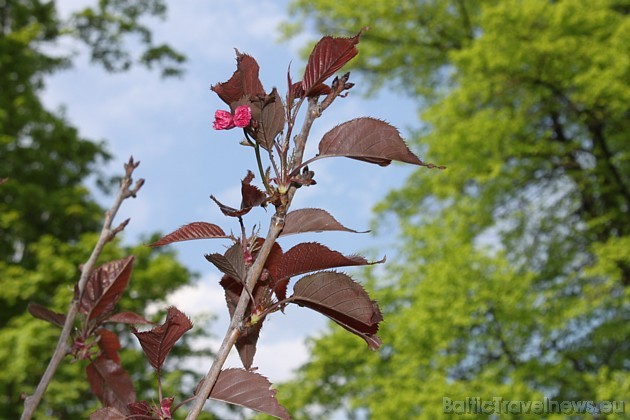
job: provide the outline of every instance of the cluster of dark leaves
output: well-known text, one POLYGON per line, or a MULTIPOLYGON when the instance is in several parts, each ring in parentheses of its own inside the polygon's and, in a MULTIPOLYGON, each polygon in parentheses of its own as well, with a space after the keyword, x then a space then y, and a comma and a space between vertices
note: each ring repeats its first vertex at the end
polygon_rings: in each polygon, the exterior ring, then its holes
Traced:
MULTIPOLYGON (((115 307, 127 286, 132 272, 133 256, 125 259, 110 262, 98 267, 90 276, 85 289, 79 299, 79 311, 82 316, 73 339, 72 351, 75 358, 89 361, 85 371, 93 394, 102 402, 104 408, 92 414, 91 419, 170 418, 178 407, 173 407, 173 398, 165 398, 157 404, 146 401, 137 401, 133 381, 122 366, 118 351, 122 348, 117 335, 104 327, 106 323, 153 324, 134 312, 114 313, 115 307)), ((241 369, 228 369, 222 372, 209 398, 234 404, 286 418, 287 414, 279 405, 267 379, 258 374, 241 369)), ((132 332, 138 339, 147 358, 159 375, 169 352, 182 335, 193 327, 191 321, 175 307, 169 307, 165 322, 150 330, 141 332, 132 327, 132 332)), ((60 327, 65 323, 66 315, 52 311, 38 304, 30 304, 28 310, 34 316, 60 327)))
MULTIPOLYGON (((79 303, 79 316, 73 337, 72 354, 76 359, 89 361, 86 370, 87 378, 93 393, 104 405, 124 409, 129 404, 134 402, 136 397, 133 382, 122 366, 118 352, 121 346, 118 336, 113 332, 105 328, 106 323, 153 324, 142 316, 132 312, 114 313, 115 308, 130 280, 134 258, 131 256, 124 259, 109 262, 98 267, 90 275, 82 294, 75 286, 75 298, 79 303)), ((32 315, 63 328, 67 315, 54 312, 40 305, 32 303, 27 308, 32 315)))

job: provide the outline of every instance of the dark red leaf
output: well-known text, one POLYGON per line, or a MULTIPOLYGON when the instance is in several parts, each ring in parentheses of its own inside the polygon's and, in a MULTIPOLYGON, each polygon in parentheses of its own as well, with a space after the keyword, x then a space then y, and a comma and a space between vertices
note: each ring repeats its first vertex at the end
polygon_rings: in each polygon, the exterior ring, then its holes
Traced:
POLYGON ((293 82, 290 86, 289 91, 289 98, 299 98, 303 96, 304 96, 304 91, 302 87, 302 81, 294 83, 293 82))
POLYGON ((229 217, 240 217, 248 213, 252 208, 240 209, 236 209, 232 207, 226 205, 222 203, 213 195, 209 197, 216 203, 223 214, 229 217))
POLYGON ((360 330, 355 329, 352 324, 344 321, 341 319, 330 318, 335 322, 348 331, 358 336, 363 339, 371 350, 378 350, 382 344, 382 340, 374 333, 366 333, 360 330))
POLYGON ((367 265, 384 262, 384 259, 376 262, 369 262, 363 257, 354 255, 350 256, 345 256, 318 243, 312 242, 307 243, 301 243, 295 246, 281 256, 273 255, 271 259, 267 261, 267 267, 274 281, 274 291, 279 300, 286 299, 286 289, 289 279, 294 276, 319 270, 348 266, 356 266, 367 265))
POLYGON ((100 319, 107 318, 113 311, 127 286, 131 276, 134 257, 130 256, 127 258, 106 263, 95 269, 89 278, 80 301, 80 312, 87 315, 88 320, 100 319))
POLYGON ((116 409, 112 407, 106 407, 98 410, 92 413, 89 418, 91 420, 123 420, 128 419, 128 417, 116 409))
POLYGON ((251 184, 251 182, 254 178, 254 174, 250 171, 248 171, 247 175, 242 181, 242 186, 241 191, 242 195, 241 210, 248 209, 264 204, 266 200, 266 195, 259 189, 251 184))
POLYGON ((124 370, 120 364, 101 355, 86 367, 87 376, 92 392, 101 402, 106 407, 112 407, 123 413, 127 413, 127 405, 135 400, 135 392, 131 378, 124 370))
POLYGON ((302 277, 294 286, 294 293, 288 300, 301 306, 306 306, 327 316, 348 330, 358 335, 365 340, 369 347, 374 350, 380 346, 380 339, 376 336, 378 325, 383 319, 377 304, 371 299, 362 286, 343 273, 331 272, 320 272, 302 277))
POLYGON ((181 337, 184 333, 192 328, 192 324, 189 318, 175 307, 169 307, 167 311, 167 316, 164 324, 145 332, 139 332, 132 326, 132 333, 138 338, 143 349, 151 365, 159 372, 168 354, 174 345, 181 337))
POLYGON ((283 131, 286 119, 284 106, 280 97, 275 87, 265 101, 261 113, 260 127, 258 132, 255 137, 260 145, 267 150, 270 150, 273 146, 276 136, 283 131))
POLYGON ((310 91, 310 92, 308 96, 315 97, 323 95, 327 95, 331 92, 331 88, 329 86, 322 84, 321 84, 314 86, 310 91))
MULTIPOLYGON (((264 319, 261 319, 255 324, 245 329, 235 343, 239 356, 245 368, 247 369, 251 368, 256 351, 257 343, 264 319)), ((243 283, 225 274, 219 282, 225 292, 225 297, 230 316, 232 317, 241 295, 243 292, 243 283)), ((252 293, 258 307, 266 308, 270 302, 271 295, 268 282, 263 280, 262 275, 252 293)), ((258 249, 264 241, 261 237, 257 239, 252 255, 255 259, 258 253, 258 249)), ((278 244, 274 243, 270 256, 278 254, 282 256, 282 250, 278 244)), ((245 318, 250 316, 252 312, 251 305, 245 312, 245 318)))
POLYGON ((147 401, 140 401, 128 404, 129 412, 131 415, 146 416, 150 417, 153 411, 150 405, 147 401))
MULTIPOLYGON (((286 112, 282 101, 275 87, 270 94, 253 98, 244 98, 233 104, 233 107, 244 105, 249 107, 251 111, 251 123, 245 129, 247 134, 266 150, 272 150, 276 137, 284 128, 286 112)), ((250 145, 249 140, 241 144, 250 145)))
POLYGON ((369 231, 360 232, 347 228, 339 223, 331 214, 324 210, 315 208, 306 208, 288 212, 285 218, 285 224, 280 236, 308 232, 337 231, 343 231, 357 233, 365 233, 369 231))
POLYGON ((249 369, 251 368, 257 349, 257 343, 264 320, 262 320, 254 325, 249 327, 240 335, 235 344, 244 368, 249 369))
POLYGON ((287 72, 287 95, 286 97, 288 110, 289 108, 290 110, 296 97, 301 97, 302 94, 296 95, 296 86, 299 86, 301 90, 301 82, 294 84, 292 80, 291 74, 290 63, 287 72))
POLYGON ((372 118, 366 117, 351 120, 335 127, 325 134, 320 142, 318 157, 329 157, 344 156, 384 166, 389 165, 392 160, 433 168, 442 168, 434 165, 425 163, 410 151, 397 129, 386 122, 372 118))
POLYGON ((320 88, 320 85, 359 53, 355 45, 358 44, 361 31, 356 36, 349 38, 339 38, 327 36, 323 37, 315 46, 309 58, 302 83, 302 89, 304 92, 305 96, 312 96, 315 90, 320 88))
POLYGON ((137 324, 156 325, 155 323, 150 321, 138 314, 128 311, 124 311, 126 312, 121 312, 113 315, 106 319, 105 322, 119 323, 130 324, 137 324))
POLYGON ((160 411, 161 417, 170 419, 171 417, 171 410, 173 405, 174 397, 166 397, 168 398, 163 398, 160 402, 160 411))
POLYGON ((282 266, 282 262, 284 254, 278 243, 274 243, 265 263, 265 269, 270 279, 270 285, 278 300, 279 301, 286 299, 286 291, 288 283, 288 279, 285 280, 281 279, 277 279, 272 275, 272 271, 278 271, 278 267, 282 266))
POLYGON ((218 226, 214 224, 203 222, 194 222, 189 224, 188 224, 181 227, 175 231, 163 237, 159 240, 149 245, 153 247, 161 246, 176 242, 200 239, 223 238, 228 238, 224 231, 218 226))
POLYGON ((251 97, 265 94, 263 86, 259 79, 259 67, 255 59, 246 54, 242 54, 236 49, 237 63, 237 69, 232 76, 227 82, 216 84, 210 88, 227 104, 232 108, 236 108, 233 105, 244 97, 251 97))
POLYGON ((99 336, 98 344, 104 357, 113 361, 119 364, 121 364, 120 358, 118 352, 121 348, 121 345, 117 335, 113 332, 109 330, 101 328, 96 332, 99 336))
POLYGON ((237 405, 263 413, 267 414, 280 419, 290 419, 290 416, 285 408, 279 404, 276 398, 277 391, 271 388, 271 384, 268 379, 261 375, 253 372, 240 369, 226 369, 221 371, 215 384, 209 396, 209 398, 237 405))
POLYGON ((254 178, 254 174, 250 170, 242 181, 241 191, 242 199, 240 209, 236 209, 232 207, 225 205, 219 201, 213 196, 209 197, 217 204, 224 215, 231 217, 240 217, 248 213, 252 208, 260 205, 264 207, 266 204, 266 194, 256 187, 250 184, 254 178))
POLYGON ((224 255, 216 253, 205 255, 206 259, 217 267, 221 272, 238 280, 244 283, 246 271, 243 250, 241 244, 237 242, 226 251, 224 255))
POLYGON ((36 318, 44 320, 51 323, 56 326, 63 327, 66 319, 66 315, 59 313, 53 311, 41 305, 34 303, 28 303, 27 309, 30 314, 36 318))
POLYGON ((225 296, 228 309, 230 316, 232 316, 238 303, 241 294, 243 289, 242 283, 227 275, 224 275, 221 280, 220 284, 223 288, 225 292, 225 296))
MULTIPOLYGON (((258 323, 246 329, 237 340, 235 344, 241 361, 246 369, 251 368, 256 351, 256 347, 262 325, 265 320, 260 320, 258 323)), ((224 275, 219 284, 224 288, 226 300, 230 317, 232 317, 241 295, 243 291, 243 284, 226 275, 224 275)), ((253 294, 257 302, 261 301, 266 289, 259 284, 255 289, 253 294)), ((246 318, 251 315, 251 308, 248 308, 245 314, 246 318)))

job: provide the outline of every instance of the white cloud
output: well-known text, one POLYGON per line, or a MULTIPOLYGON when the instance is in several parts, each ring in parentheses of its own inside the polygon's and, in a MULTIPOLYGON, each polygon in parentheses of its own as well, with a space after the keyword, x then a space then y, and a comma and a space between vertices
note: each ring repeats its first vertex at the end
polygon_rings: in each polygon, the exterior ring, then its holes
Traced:
POLYGON ((308 350, 303 337, 299 337, 271 342, 265 341, 263 336, 259 343, 254 363, 258 368, 258 372, 268 377, 273 383, 287 380, 291 378, 292 372, 308 360, 308 350))
POLYGON ((210 313, 219 315, 219 320, 224 317, 220 316, 227 311, 226 306, 223 289, 219 284, 219 275, 212 273, 206 275, 195 284, 191 285, 187 285, 178 289, 166 297, 165 302, 151 309, 155 312, 158 308, 164 308, 170 306, 175 306, 181 311, 193 318, 198 315, 210 313))

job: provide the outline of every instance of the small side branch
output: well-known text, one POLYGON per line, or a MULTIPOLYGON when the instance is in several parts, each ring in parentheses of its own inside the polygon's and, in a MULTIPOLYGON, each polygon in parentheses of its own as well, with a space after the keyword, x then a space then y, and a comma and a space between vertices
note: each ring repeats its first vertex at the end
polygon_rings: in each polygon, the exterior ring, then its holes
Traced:
POLYGON ((132 174, 141 162, 134 162, 133 157, 124 165, 125 175, 121 182, 119 191, 111 208, 105 212, 104 223, 99 237, 88 260, 83 266, 77 286, 79 291, 78 296, 71 301, 63 328, 54 353, 33 395, 29 396, 25 399, 25 409, 20 419, 24 420, 31 419, 41 401, 46 390, 63 358, 69 353, 68 343, 77 314, 84 289, 100 255, 107 243, 114 239, 117 233, 121 232, 129 222, 129 218, 117 226, 112 228, 114 219, 123 201, 131 197, 135 197, 144 182, 141 178, 133 185, 132 174))

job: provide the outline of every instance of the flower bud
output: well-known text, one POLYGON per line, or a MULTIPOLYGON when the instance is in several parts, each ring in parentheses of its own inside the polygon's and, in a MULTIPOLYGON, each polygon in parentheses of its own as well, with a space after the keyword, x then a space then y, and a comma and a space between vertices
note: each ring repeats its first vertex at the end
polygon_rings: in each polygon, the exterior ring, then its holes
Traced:
POLYGON ((230 112, 223 110, 217 110, 215 113, 215 120, 212 127, 216 130, 230 129, 234 127, 234 124, 232 116, 230 112))
POLYGON ((243 105, 236 108, 233 119, 234 126, 242 128, 247 127, 250 123, 252 114, 250 106, 243 105))

